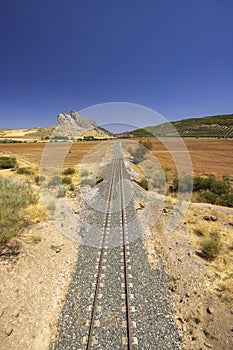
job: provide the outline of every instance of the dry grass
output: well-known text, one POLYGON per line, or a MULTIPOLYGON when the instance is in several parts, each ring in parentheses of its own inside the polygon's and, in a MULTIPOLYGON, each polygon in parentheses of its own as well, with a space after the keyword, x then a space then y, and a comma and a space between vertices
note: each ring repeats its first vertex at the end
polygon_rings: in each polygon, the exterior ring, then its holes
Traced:
POLYGON ((46 210, 41 200, 39 200, 38 203, 37 203, 33 205, 29 205, 26 210, 25 217, 25 222, 28 224, 33 224, 38 223, 44 221, 48 219, 48 215, 46 210))
POLYGON ((233 276, 232 271, 233 249, 233 228, 229 224, 229 222, 233 221, 233 216, 215 209, 208 210, 199 208, 192 207, 192 209, 189 209, 184 220, 188 223, 186 231, 188 235, 187 239, 191 240, 193 244, 199 252, 203 247, 203 243, 208 242, 207 246, 210 241, 216 243, 217 250, 211 255, 208 261, 208 265, 213 274, 216 273, 217 278, 212 281, 214 288, 222 299, 228 301, 233 301, 233 276), (218 221, 214 222, 202 220, 204 215, 213 215, 217 217, 218 221))

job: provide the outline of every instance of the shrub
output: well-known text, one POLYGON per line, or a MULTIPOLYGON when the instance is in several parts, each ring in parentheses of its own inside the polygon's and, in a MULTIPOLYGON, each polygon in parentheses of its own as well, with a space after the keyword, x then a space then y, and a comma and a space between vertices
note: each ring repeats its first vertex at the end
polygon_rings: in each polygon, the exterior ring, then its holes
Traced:
POLYGON ((207 191, 199 193, 198 199, 201 201, 206 202, 212 204, 216 204, 219 197, 218 195, 210 191, 207 191))
POLYGON ((72 182, 71 178, 67 177, 63 177, 65 178, 62 178, 62 184, 67 184, 68 185, 72 183, 72 182))
POLYGON ((8 169, 15 168, 17 164, 16 158, 14 157, 0 157, 0 169, 8 169))
POLYGON ((223 206, 232 207, 233 207, 233 193, 228 193, 223 195, 219 198, 218 203, 219 204, 223 206))
POLYGON ((176 178, 173 181, 173 191, 177 192, 179 191, 183 193, 186 192, 191 192, 193 188, 193 177, 189 175, 186 175, 186 176, 179 178, 180 179, 176 178))
POLYGON ((147 152, 148 154, 148 149, 145 147, 141 145, 139 145, 139 146, 136 150, 132 152, 133 160, 133 161, 135 164, 139 164, 141 162, 145 159, 144 157, 147 152))
POLYGON ((44 176, 36 176, 35 179, 35 183, 38 184, 39 184, 45 181, 46 177, 44 176))
POLYGON ((72 183, 69 187, 69 191, 74 191, 75 189, 75 187, 72 183))
POLYGON ((61 185, 60 185, 57 192, 57 198, 60 198, 65 197, 66 191, 66 189, 61 185))
POLYGON ((201 246, 202 252, 204 256, 207 260, 212 260, 217 257, 218 254, 221 248, 221 242, 220 237, 217 233, 213 233, 208 237, 206 238, 201 241, 201 246))
POLYGON ((60 176, 55 176, 49 181, 48 185, 51 186, 57 186, 61 184, 62 182, 62 180, 60 176))
POLYGON ((27 167, 21 167, 17 169, 17 173, 20 174, 26 175, 30 175, 34 174, 34 173, 31 168, 27 167))
POLYGON ((153 145, 151 141, 147 140, 143 141, 139 141, 139 143, 145 147, 150 150, 152 150, 153 145))
POLYGON ((71 175, 75 174, 75 169, 73 168, 67 168, 63 171, 63 175, 71 175))
POLYGON ((148 183, 147 179, 143 179, 139 181, 138 184, 138 185, 142 187, 143 189, 148 190, 149 186, 148 188, 148 183))
POLYGON ((53 215, 54 214, 56 210, 56 206, 54 202, 49 202, 46 208, 47 208, 47 209, 50 213, 50 215, 53 215))
POLYGON ((13 237, 17 236, 20 230, 24 227, 25 223, 25 212, 27 207, 31 204, 35 204, 39 199, 37 194, 35 194, 29 184, 26 184, 1 177, 0 178, 0 208, 1 206, 0 215, 0 244, 4 244, 11 240, 13 237))
POLYGON ((80 174, 81 177, 86 177, 90 174, 89 173, 86 169, 84 170, 82 170, 80 174))
POLYGON ((211 177, 204 178, 202 177, 195 177, 194 180, 194 185, 193 190, 196 191, 210 191, 213 193, 220 195, 226 193, 230 190, 230 186, 229 183, 223 181, 219 181, 211 177))
POLYGON ((42 239, 40 236, 32 236, 31 238, 33 243, 36 244, 40 243, 42 239))

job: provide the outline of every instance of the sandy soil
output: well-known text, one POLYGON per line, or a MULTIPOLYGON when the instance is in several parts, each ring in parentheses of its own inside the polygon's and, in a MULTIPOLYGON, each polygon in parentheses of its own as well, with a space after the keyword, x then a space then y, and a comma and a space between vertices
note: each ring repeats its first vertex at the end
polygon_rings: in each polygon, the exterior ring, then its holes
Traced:
MULTIPOLYGON (((152 236, 155 240, 155 249, 162 258, 168 273, 171 295, 175 308, 176 319, 183 346, 185 350, 213 349, 216 350, 229 350, 233 349, 233 292, 232 264, 233 256, 232 246, 233 236, 233 209, 214 206, 207 207, 200 204, 198 207, 192 204, 179 227, 172 233, 165 233, 164 229, 168 216, 172 213, 169 204, 152 232, 152 236), (211 227, 217 229, 221 236, 222 248, 217 258, 212 261, 207 261, 196 254, 200 249, 200 242, 203 237, 198 237, 195 233, 195 229, 200 222, 207 230, 211 227), (203 215, 214 215, 219 219, 214 223, 203 220, 203 215)), ((154 260, 157 258, 149 254, 149 259, 153 266, 154 260)), ((148 240, 152 239, 149 235, 148 240)))
POLYGON ((12 245, 19 246, 19 255, 12 256, 9 258, 7 249, 0 257, 0 278, 1 282, 0 297, 0 339, 1 349, 8 350, 14 349, 21 350, 37 350, 48 349, 50 341, 55 337, 57 320, 63 304, 65 296, 78 255, 77 245, 55 229, 50 222, 43 222, 31 226, 25 229, 21 238, 12 245), (33 243, 31 236, 39 236, 42 240, 37 244, 33 243))

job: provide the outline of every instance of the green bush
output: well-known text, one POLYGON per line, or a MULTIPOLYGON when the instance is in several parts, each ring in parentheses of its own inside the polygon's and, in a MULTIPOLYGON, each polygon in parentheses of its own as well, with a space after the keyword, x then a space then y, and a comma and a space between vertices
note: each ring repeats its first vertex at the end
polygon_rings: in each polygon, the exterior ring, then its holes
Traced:
POLYGON ((207 260, 212 260, 217 257, 218 254, 221 248, 221 243, 220 238, 218 234, 211 234, 210 236, 202 240, 201 245, 202 252, 204 256, 207 260))
POLYGON ((193 188, 194 192, 201 191, 210 191, 216 194, 220 195, 226 193, 230 190, 230 186, 229 183, 223 181, 219 181, 211 177, 204 178, 202 177, 195 177, 194 180, 194 184, 193 188))
POLYGON ((219 196, 216 194, 210 191, 206 191, 204 192, 200 192, 198 196, 198 198, 200 201, 212 204, 217 204, 217 203, 219 196))
POLYGON ((228 193, 223 195, 219 198, 218 203, 220 205, 229 207, 233 207, 233 193, 228 193))
POLYGON ((149 189, 148 184, 148 183, 147 179, 143 179, 139 181, 138 184, 140 186, 144 189, 147 190, 149 189))
POLYGON ((48 185, 51 186, 57 186, 61 184, 62 182, 62 180, 60 176, 55 176, 49 181, 48 185))
POLYGON ((75 174, 75 169, 73 168, 67 168, 63 171, 63 175, 71 175, 75 174))
POLYGON ((183 193, 186 192, 191 192, 193 188, 193 177, 189 175, 186 175, 186 176, 179 178, 180 179, 176 178, 173 181, 173 191, 177 192, 179 191, 183 193))
POLYGON ((0 157, 0 169, 8 169, 15 168, 17 164, 16 158, 14 157, 0 157))
POLYGON ((66 193, 66 189, 61 185, 60 185, 57 192, 57 198, 60 198, 65 197, 66 193))
POLYGON ((68 185, 72 183, 72 182, 71 178, 67 177, 63 177, 65 178, 62 178, 62 184, 67 184, 68 185))
POLYGON ((69 191, 74 191, 75 189, 75 187, 72 183, 69 187, 69 191))
POLYGON ((35 173, 28 167, 21 167, 17 169, 17 173, 19 174, 28 175, 32 175, 35 173))
POLYGON ((18 234, 25 224, 25 210, 30 204, 34 204, 38 201, 38 197, 33 191, 29 184, 26 184, 1 177, 0 178, 0 237, 0 244, 5 244, 18 234))
POLYGON ((35 183, 38 184, 39 184, 45 181, 46 177, 44 176, 36 176, 35 179, 35 183))

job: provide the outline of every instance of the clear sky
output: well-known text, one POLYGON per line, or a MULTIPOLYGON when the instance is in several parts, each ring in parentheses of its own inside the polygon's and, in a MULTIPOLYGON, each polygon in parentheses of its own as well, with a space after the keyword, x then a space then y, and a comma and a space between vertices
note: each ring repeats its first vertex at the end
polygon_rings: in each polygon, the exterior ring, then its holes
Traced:
MULTIPOLYGON (((114 101, 120 101, 140 104, 156 110, 171 121, 188 117, 210 115, 233 112, 233 0, 227 0, 39 0, 1 0, 0 11, 0 128, 13 128, 52 125, 56 123, 56 117, 58 113, 68 112, 72 109, 80 110, 96 104, 114 101)), ((95 120, 102 123, 113 122, 110 115, 108 120, 95 120)))

